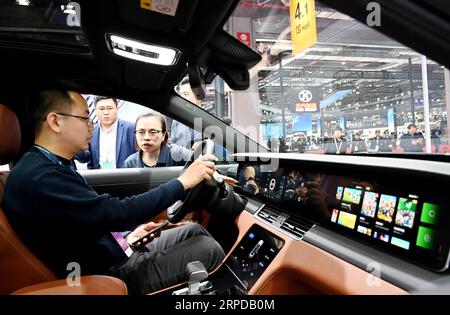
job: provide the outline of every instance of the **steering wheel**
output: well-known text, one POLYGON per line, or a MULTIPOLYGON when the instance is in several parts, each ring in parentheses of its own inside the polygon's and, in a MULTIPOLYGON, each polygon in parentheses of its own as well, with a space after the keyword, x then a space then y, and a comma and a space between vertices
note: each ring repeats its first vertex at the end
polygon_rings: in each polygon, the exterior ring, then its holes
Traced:
MULTIPOLYGON (((186 191, 186 196, 184 200, 179 200, 167 209, 167 213, 168 221, 172 223, 177 223, 183 219, 189 212, 205 208, 210 202, 212 200, 218 196, 218 186, 216 181, 213 176, 209 181, 205 180, 193 188, 186 191)), ((214 142, 210 139, 205 139, 197 146, 184 166, 181 173, 182 175, 185 171, 193 162, 197 158, 202 154, 204 155, 209 154, 214 154, 214 142)))

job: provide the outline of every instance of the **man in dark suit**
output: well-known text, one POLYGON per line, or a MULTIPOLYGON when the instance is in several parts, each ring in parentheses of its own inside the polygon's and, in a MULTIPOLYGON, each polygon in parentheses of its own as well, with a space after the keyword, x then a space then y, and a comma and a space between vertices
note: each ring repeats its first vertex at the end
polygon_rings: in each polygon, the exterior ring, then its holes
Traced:
POLYGON ((83 163, 88 162, 88 169, 101 169, 122 168, 123 164, 127 157, 136 152, 135 128, 133 123, 118 119, 118 104, 116 98, 101 97, 97 97, 95 101, 95 109, 99 122, 94 129, 92 138, 88 150, 76 156, 77 160, 83 163))
POLYGON ((366 153, 367 151, 367 147, 365 142, 361 137, 361 135, 359 131, 356 131, 354 134, 354 138, 351 145, 351 152, 354 153, 366 153))
POLYGON ((382 139, 380 130, 377 129, 375 132, 375 137, 371 138, 370 141, 370 150, 373 151, 377 152, 380 151, 380 146, 381 148, 383 141, 383 137, 382 139))

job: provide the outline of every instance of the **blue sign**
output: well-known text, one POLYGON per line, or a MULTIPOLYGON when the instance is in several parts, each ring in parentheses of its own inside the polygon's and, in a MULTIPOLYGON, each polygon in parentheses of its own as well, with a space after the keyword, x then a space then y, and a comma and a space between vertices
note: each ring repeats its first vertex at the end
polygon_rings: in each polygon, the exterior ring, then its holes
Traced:
POLYGON ((333 104, 338 101, 342 98, 346 96, 353 91, 349 89, 345 90, 338 91, 332 94, 325 99, 320 102, 320 108, 323 109, 333 104))
POLYGON ((307 135, 312 133, 312 115, 310 114, 306 114, 302 115, 299 115, 293 116, 293 120, 292 131, 295 132, 304 132, 306 136, 307 135))
POLYGON ((394 110, 395 109, 391 108, 389 109, 388 110, 387 116, 388 124, 388 128, 390 132, 394 132, 395 130, 395 125, 394 110))
POLYGON ((265 124, 260 124, 261 128, 262 138, 265 139, 277 139, 282 137, 283 135, 282 124, 280 123, 269 123, 265 124))

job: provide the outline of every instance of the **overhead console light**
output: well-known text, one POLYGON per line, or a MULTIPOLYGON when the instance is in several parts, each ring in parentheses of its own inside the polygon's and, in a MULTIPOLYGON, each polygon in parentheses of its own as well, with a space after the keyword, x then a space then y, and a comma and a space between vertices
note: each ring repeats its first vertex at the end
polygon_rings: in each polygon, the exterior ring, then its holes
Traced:
POLYGON ((164 66, 169 66, 173 65, 177 62, 180 52, 180 51, 176 49, 141 43, 133 40, 124 38, 116 35, 108 35, 106 37, 109 43, 109 47, 113 53, 123 57, 140 61, 164 66))

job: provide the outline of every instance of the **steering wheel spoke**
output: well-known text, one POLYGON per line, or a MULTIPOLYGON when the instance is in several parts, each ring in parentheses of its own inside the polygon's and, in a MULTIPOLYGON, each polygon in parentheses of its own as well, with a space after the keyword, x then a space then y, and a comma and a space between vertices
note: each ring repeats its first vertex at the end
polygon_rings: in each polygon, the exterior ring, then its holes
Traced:
MULTIPOLYGON (((203 181, 195 187, 187 191, 186 192, 186 196, 184 200, 179 200, 171 206, 167 208, 167 216, 170 223, 178 223, 190 212, 207 207, 211 200, 214 200, 215 196, 217 197, 218 191, 218 186, 216 181, 213 176, 210 181, 203 181)), ((214 142, 209 139, 205 139, 196 148, 193 152, 190 158, 184 167, 182 173, 193 163, 193 161, 201 155, 214 154, 214 142)))

